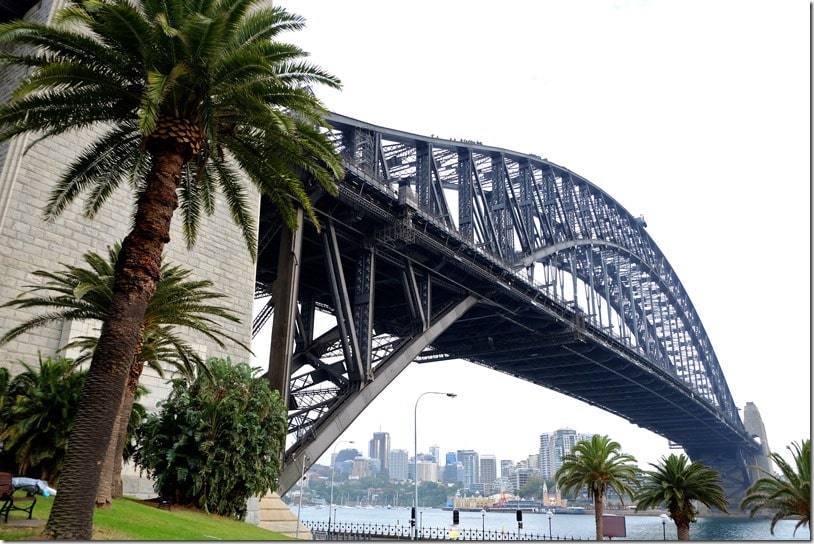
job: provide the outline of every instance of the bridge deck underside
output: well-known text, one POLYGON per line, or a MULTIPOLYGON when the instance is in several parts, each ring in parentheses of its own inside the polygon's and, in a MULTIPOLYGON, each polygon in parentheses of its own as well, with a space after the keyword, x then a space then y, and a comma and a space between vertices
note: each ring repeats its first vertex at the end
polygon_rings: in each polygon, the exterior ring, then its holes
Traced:
MULTIPOLYGON (((743 436, 723 423, 712 407, 699 400, 686 385, 640 358, 635 351, 606 334, 580 325, 573 313, 549 300, 541 299, 532 287, 524 284, 503 267, 430 221, 422 221, 419 215, 412 214, 410 227, 404 230, 405 209, 392 199, 376 198, 375 194, 323 196, 315 201, 324 226, 331 222, 335 229, 347 286, 352 285, 359 256, 372 249, 375 256, 375 295, 372 308, 374 336, 385 335, 405 339, 420 333, 422 326, 405 294, 404 269, 411 268, 431 293, 427 310, 430 317, 472 293, 481 301, 450 327, 417 359, 421 362, 465 359, 580 399, 618 415, 686 447, 698 444, 743 445, 743 436)), ((312 301, 322 310, 332 312, 334 302, 327 277, 324 238, 308 223, 303 230, 303 248, 300 263, 299 301, 312 301)), ((264 203, 261 220, 261 244, 257 280, 259 285, 269 285, 275 280, 278 255, 279 221, 275 213, 264 203)), ((342 388, 359 390, 325 372, 315 372, 315 381, 323 380, 322 387, 339 389, 337 399, 343 396, 342 388)), ((320 432, 317 420, 311 432, 320 432)))

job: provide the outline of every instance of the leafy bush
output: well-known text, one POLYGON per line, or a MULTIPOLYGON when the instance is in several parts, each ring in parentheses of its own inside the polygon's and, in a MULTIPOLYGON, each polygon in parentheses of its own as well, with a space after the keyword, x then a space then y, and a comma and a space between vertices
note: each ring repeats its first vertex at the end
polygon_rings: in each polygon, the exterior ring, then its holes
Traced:
POLYGON ((177 503, 196 506, 208 512, 245 519, 247 499, 274 490, 281 469, 280 455, 284 447, 287 428, 287 412, 278 392, 270 390, 266 381, 258 377, 247 363, 233 364, 229 358, 208 360, 211 376, 200 375, 190 384, 184 380, 173 380, 172 390, 166 401, 160 404, 160 412, 148 416, 141 428, 134 460, 155 482, 155 489, 160 495, 177 503))
POLYGON ((0 440, 3 444, 4 462, 8 463, 11 458, 16 466, 4 468, 15 473, 46 480, 57 486, 60 470, 64 462, 68 439, 86 375, 86 371, 75 371, 74 361, 68 358, 49 358, 39 360, 39 370, 23 362, 24 371, 7 381, 0 406, 0 440))

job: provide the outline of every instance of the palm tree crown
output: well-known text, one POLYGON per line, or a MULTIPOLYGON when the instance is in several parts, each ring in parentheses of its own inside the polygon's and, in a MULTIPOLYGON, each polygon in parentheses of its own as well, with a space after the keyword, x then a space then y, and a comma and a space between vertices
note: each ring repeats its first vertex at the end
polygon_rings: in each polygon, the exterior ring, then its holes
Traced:
MULTIPOLYGON (((187 379, 193 379, 198 369, 205 368, 205 362, 179 333, 179 328, 197 332, 209 338, 220 347, 225 347, 225 339, 249 351, 249 347, 239 340, 221 330, 214 320, 218 318, 237 323, 239 319, 231 309, 213 302, 226 296, 212 290, 212 283, 207 280, 194 280, 190 278, 192 271, 179 266, 163 263, 161 270, 161 280, 157 284, 155 294, 148 305, 142 329, 143 341, 138 352, 134 354, 134 360, 150 366, 163 377, 163 364, 169 364, 187 379)), ((26 332, 49 323, 76 320, 102 323, 108 313, 113 291, 114 268, 121 248, 119 244, 108 248, 107 259, 94 252, 88 252, 82 257, 88 267, 66 266, 64 270, 54 272, 39 270, 31 274, 44 280, 43 284, 27 286, 27 291, 1 306, 38 309, 44 312, 18 325, 0 337, 0 344, 6 343, 26 332)), ((83 336, 75 339, 61 349, 80 348, 85 352, 74 360, 77 365, 87 360, 96 346, 99 336, 83 336)))
POLYGON ((339 88, 339 79, 302 59, 307 54, 296 46, 274 41, 282 32, 301 29, 305 20, 280 8, 264 6, 264 0, 224 0, 208 2, 190 2, 179 0, 79 0, 57 14, 54 26, 20 20, 0 25, 0 41, 36 47, 28 54, 4 55, 0 61, 27 65, 34 69, 15 91, 13 100, 0 108, 0 143, 24 132, 44 132, 44 138, 76 129, 106 127, 105 132, 71 164, 52 192, 46 208, 46 217, 56 216, 82 192, 88 193, 84 211, 91 218, 113 191, 124 182, 132 183, 139 194, 145 190, 145 179, 157 152, 169 146, 184 156, 184 179, 178 180, 185 235, 190 246, 195 241, 202 212, 213 212, 215 191, 219 188, 252 253, 256 254, 255 222, 248 212, 250 198, 239 178, 243 174, 277 205, 290 226, 294 227, 294 198, 315 217, 302 180, 304 174, 335 192, 334 178, 342 174, 341 161, 323 131, 325 110, 309 89, 313 83, 339 88))
POLYGON ((787 447, 793 455, 793 466, 776 452, 769 455, 780 470, 780 476, 764 472, 764 476, 755 481, 749 488, 741 504, 741 510, 750 507, 750 517, 754 516, 762 508, 774 510, 770 528, 772 535, 778 521, 787 518, 798 518, 794 532, 802 526, 810 526, 811 502, 811 438, 803 440, 801 444, 795 442, 787 447))
POLYGON ((597 541, 603 539, 602 514, 604 507, 604 500, 609 489, 613 489, 621 499, 625 496, 632 496, 635 492, 634 488, 638 471, 632 464, 637 460, 632 456, 621 452, 620 444, 604 435, 593 435, 590 440, 578 441, 570 454, 563 455, 563 461, 555 476, 558 488, 565 494, 577 492, 586 486, 595 506, 596 534, 597 541))
POLYGON ((710 508, 715 507, 726 513, 727 500, 723 489, 720 484, 720 475, 714 470, 697 461, 690 462, 685 455, 672 454, 668 457, 664 457, 659 465, 651 463, 655 471, 645 471, 645 478, 635 498, 637 511, 661 507, 665 505, 677 528, 678 539, 688 540, 690 523, 696 519, 698 512, 693 503, 695 500, 710 508))

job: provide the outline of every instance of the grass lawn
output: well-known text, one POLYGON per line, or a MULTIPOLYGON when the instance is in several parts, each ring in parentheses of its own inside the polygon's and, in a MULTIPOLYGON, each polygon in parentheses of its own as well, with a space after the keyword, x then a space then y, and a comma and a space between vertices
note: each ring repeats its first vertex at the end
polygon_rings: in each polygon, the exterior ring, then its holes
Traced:
MULTIPOLYGON (((96 510, 94 517, 93 540, 292 540, 290 537, 266 530, 250 524, 224 517, 207 514, 196 510, 173 506, 171 511, 157 508, 155 503, 123 498, 114 501, 111 510, 96 510)), ((53 497, 38 497, 32 519, 44 520, 41 527, 27 527, 4 524, 0 517, 0 540, 37 540, 44 528, 44 521, 48 519, 53 501, 53 497)), ((24 519, 28 516, 22 512, 12 512, 8 519, 24 519)))

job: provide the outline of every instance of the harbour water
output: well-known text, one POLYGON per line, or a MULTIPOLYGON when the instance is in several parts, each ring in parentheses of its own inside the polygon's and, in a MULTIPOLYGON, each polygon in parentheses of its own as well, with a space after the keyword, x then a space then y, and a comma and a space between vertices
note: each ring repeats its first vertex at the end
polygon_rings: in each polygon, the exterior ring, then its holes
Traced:
MULTIPOLYGON (((809 528, 802 527, 793 535, 796 521, 784 520, 777 523, 773 536, 770 531, 770 520, 735 517, 700 518, 691 526, 690 535, 694 541, 789 540, 811 540, 809 528)), ((523 533, 545 537, 591 540, 595 538, 594 517, 591 511, 587 514, 568 515, 564 514, 552 516, 549 529, 549 517, 544 513, 523 513, 523 533)), ((335 508, 334 524, 382 525, 409 527, 410 508, 358 508, 341 506, 335 508)), ((626 537, 622 540, 676 540, 676 527, 670 519, 664 524, 659 516, 625 515, 626 537)), ((459 528, 478 531, 485 530, 487 534, 516 533, 518 529, 515 512, 460 512, 459 528)), ((452 524, 452 511, 430 508, 421 508, 419 514, 419 526, 426 528, 449 528, 452 524)), ((328 522, 328 507, 303 506, 298 514, 303 522, 328 522)), ((292 505, 292 511, 297 515, 297 507, 292 505)))

